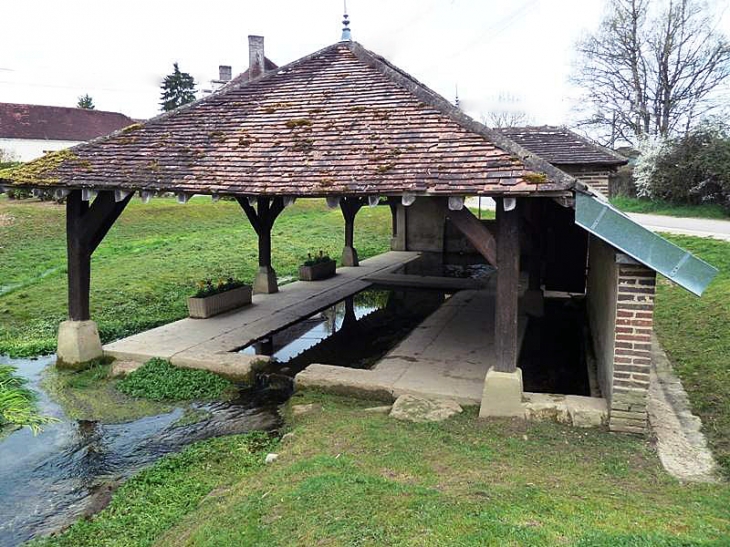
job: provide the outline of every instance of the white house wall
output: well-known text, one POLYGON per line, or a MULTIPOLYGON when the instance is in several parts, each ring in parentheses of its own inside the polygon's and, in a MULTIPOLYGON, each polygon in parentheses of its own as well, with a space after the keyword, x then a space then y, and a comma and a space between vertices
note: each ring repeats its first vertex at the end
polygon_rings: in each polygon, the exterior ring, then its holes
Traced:
POLYGON ((0 138, 0 150, 10 155, 11 159, 19 161, 29 161, 37 158, 50 151, 54 151, 64 149, 79 144, 84 141, 48 140, 14 139, 0 138))

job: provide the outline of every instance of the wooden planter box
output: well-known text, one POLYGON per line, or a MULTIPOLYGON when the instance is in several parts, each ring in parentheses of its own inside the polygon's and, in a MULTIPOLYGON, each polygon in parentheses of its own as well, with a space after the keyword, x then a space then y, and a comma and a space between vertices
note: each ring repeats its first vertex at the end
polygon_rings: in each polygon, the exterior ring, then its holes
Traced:
POLYGON ((250 304, 251 302, 252 291, 251 286, 245 286, 202 298, 190 297, 188 299, 189 314, 191 318, 206 318, 237 308, 250 304))
POLYGON ((305 281, 313 281, 325 279, 335 275, 336 269, 336 260, 330 260, 326 262, 323 262, 310 266, 303 265, 299 267, 299 279, 305 281))

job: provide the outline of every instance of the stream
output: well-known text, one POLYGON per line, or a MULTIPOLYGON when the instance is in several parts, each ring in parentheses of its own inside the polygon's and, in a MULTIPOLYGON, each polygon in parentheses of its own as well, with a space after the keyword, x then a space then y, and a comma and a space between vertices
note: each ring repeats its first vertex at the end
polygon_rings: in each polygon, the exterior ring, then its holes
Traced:
POLYGON ((44 370, 55 363, 55 355, 33 359, 10 359, 0 355, 0 364, 15 365, 18 374, 28 380, 28 386, 38 393, 38 407, 43 414, 59 418, 59 422, 48 425, 35 437, 28 428, 17 430, 0 440, 0 545, 8 547, 63 529, 79 518, 93 514, 102 508, 113 490, 127 478, 166 454, 178 452, 191 443, 213 437, 249 432, 255 430, 274 431, 282 424, 277 408, 291 396, 294 375, 312 363, 326 363, 357 368, 369 368, 443 303, 445 295, 437 291, 368 289, 251 344, 241 348, 241 352, 271 355, 271 363, 259 373, 253 387, 241 387, 237 396, 231 401, 185 405, 205 415, 201 421, 186 424, 183 405, 166 413, 117 424, 105 424, 95 421, 69 419, 44 390, 42 383, 44 370))
POLYGON ((18 545, 34 537, 48 534, 66 527, 78 518, 94 512, 113 489, 127 478, 166 454, 177 452, 194 442, 214 437, 249 432, 255 430, 274 430, 281 424, 277 407, 291 395, 287 390, 245 389, 232 401, 192 405, 194 409, 205 410, 207 417, 197 423, 181 425, 176 424, 183 415, 183 408, 176 408, 170 412, 119 424, 104 424, 92 421, 67 419, 60 406, 53 402, 40 385, 44 369, 55 362, 54 355, 35 359, 11 359, 0 356, 0 363, 17 366, 18 374, 28 379, 30 388, 38 392, 40 412, 58 418, 60 422, 48 425, 35 437, 28 428, 17 430, 0 440, 0 545, 7 547, 18 545))

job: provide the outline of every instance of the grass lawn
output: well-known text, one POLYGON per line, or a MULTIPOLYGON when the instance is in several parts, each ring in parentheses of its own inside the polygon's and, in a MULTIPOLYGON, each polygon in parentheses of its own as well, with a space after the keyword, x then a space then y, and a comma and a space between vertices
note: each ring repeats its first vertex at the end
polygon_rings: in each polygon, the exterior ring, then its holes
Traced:
POLYGON ((667 352, 689 395, 693 409, 702 419, 705 432, 716 456, 726 475, 730 478, 730 242, 664 234, 667 238, 717 267, 721 271, 700 299, 664 279, 658 283, 655 313, 655 328, 662 345, 667 352))
MULTIPOLYGON (((130 204, 95 253, 92 260, 91 315, 97 321, 103 342, 107 342, 187 316, 186 300, 200 279, 234 276, 252 282, 257 266, 257 239, 238 204, 226 200, 213 204, 209 198, 196 197, 186 205, 178 205, 174 199, 155 199, 145 206, 137 199, 130 204)), ((0 195, 0 353, 16 357, 55 352, 57 324, 65 319, 67 302, 64 206, 26 201, 14 202, 0 195)), ((309 252, 325 251, 338 258, 342 250, 344 224, 340 210, 328 210, 321 200, 299 200, 278 218, 272 233, 274 266, 282 281, 293 276, 309 252)), ((389 245, 391 224, 389 207, 365 208, 357 215, 355 239, 361 259, 383 252, 389 245)))
POLYGON ((206 443, 157 464, 123 486, 109 507, 92 520, 78 523, 61 536, 41 543, 50 546, 287 546, 302 545, 535 546, 562 545, 620 547, 654 546, 725 545, 730 534, 730 488, 727 484, 683 486, 667 476, 646 442, 636 438, 551 424, 503 420, 477 421, 475 409, 441 424, 400 423, 386 416, 361 412, 365 403, 312 393, 296 396, 294 402, 321 402, 324 411, 289 419, 294 437, 268 449, 281 454, 275 463, 262 467, 263 454, 238 445, 242 440, 231 438, 212 441, 219 451, 210 450, 206 443))
MULTIPOLYGON (((98 519, 78 523, 67 533, 47 543, 56 545, 172 545, 488 545, 588 545, 620 546, 728 545, 730 493, 729 486, 681 486, 667 476, 644 440, 597 431, 582 431, 555 425, 476 420, 473 411, 441 425, 406 424, 360 412, 361 403, 320 396, 325 412, 293 421, 294 440, 272 450, 267 440, 232 437, 203 443, 178 456, 167 458, 127 483, 98 519), (265 451, 281 451, 281 458, 270 467, 261 465, 265 451)), ((167 199, 132 203, 95 254, 92 269, 92 312, 106 341, 186 316, 185 299, 200 278, 236 276, 251 281, 256 267, 256 238, 236 203, 195 198, 185 207, 167 199)), ((730 476, 730 243, 669 235, 672 240, 720 268, 721 274, 700 300, 663 280, 658 287, 655 327, 689 393, 693 408, 701 416, 716 455, 730 476)), ((0 354, 29 355, 54 351, 57 323, 65 318, 66 292, 63 208, 46 203, 12 202, 0 196, 0 354)), ((342 243, 343 216, 317 201, 301 200, 284 212, 274 227, 274 264, 281 278, 292 276, 308 252, 321 250, 338 257, 342 243)), ((363 258, 387 250, 390 231, 389 208, 363 209, 356 220, 356 245, 363 258)), ((67 384, 95 380, 90 374, 61 378, 61 392, 74 393, 67 384)), ((99 411, 87 401, 79 403, 82 415, 99 411)))
POLYGON ((730 220, 730 211, 716 204, 700 205, 690 205, 674 204, 663 201, 656 201, 645 199, 634 198, 623 196, 616 196, 610 200, 615 207, 625 212, 661 215, 680 217, 689 217, 715 219, 730 220))

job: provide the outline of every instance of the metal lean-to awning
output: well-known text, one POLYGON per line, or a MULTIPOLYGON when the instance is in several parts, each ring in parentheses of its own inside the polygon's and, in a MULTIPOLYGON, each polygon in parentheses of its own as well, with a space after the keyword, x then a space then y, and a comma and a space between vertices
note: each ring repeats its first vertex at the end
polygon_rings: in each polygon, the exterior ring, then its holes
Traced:
POLYGON ((592 234, 652 269, 662 274, 672 281, 696 295, 700 296, 718 272, 716 268, 640 225, 607 203, 582 193, 576 193, 576 211, 575 222, 592 234))

